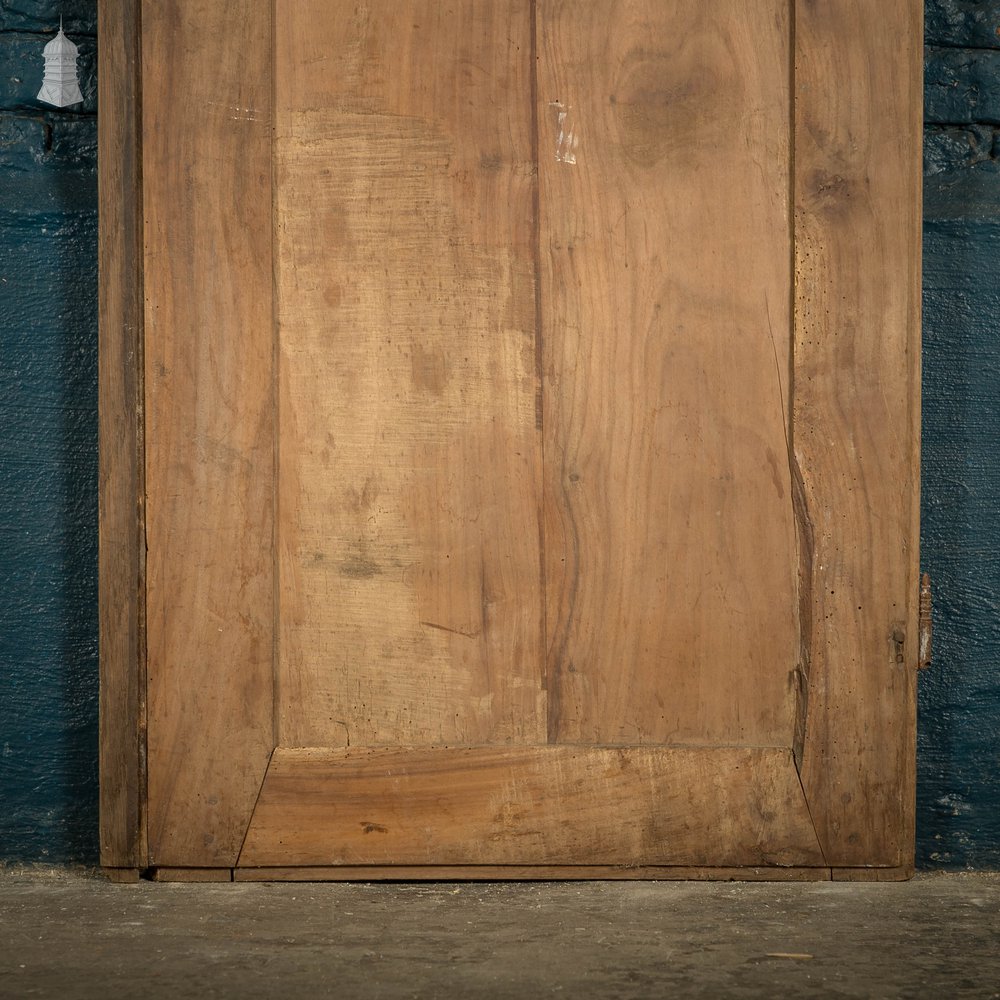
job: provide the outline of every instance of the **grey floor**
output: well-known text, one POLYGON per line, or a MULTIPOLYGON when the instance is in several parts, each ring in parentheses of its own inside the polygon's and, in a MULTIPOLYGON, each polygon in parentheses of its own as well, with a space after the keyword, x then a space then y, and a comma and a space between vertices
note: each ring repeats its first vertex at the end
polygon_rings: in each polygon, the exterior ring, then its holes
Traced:
POLYGON ((922 876, 906 884, 629 883, 625 882, 383 885, 375 884, 164 884, 112 885, 93 873, 55 869, 0 869, 0 996, 88 998, 281 997, 391 998, 490 997, 644 998, 651 997, 1000 997, 1000 875, 922 876))

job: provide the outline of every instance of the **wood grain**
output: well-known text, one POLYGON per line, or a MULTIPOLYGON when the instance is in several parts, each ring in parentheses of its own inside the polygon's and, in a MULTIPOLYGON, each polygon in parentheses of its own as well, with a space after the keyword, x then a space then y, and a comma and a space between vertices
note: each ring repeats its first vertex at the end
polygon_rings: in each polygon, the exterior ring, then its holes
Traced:
POLYGON ((133 867, 103 867, 101 870, 103 875, 113 884, 137 884, 140 880, 140 869, 133 867))
POLYGON ((233 881, 233 873, 231 868, 221 868, 199 867, 192 868, 178 867, 157 867, 150 870, 149 877, 155 882, 192 883, 224 883, 233 881))
POLYGON ((496 881, 611 880, 718 881, 775 882, 828 880, 830 875, 829 869, 804 867, 734 868, 717 867, 570 865, 548 866, 543 865, 457 866, 393 866, 298 867, 294 868, 236 868, 233 873, 233 881, 240 882, 406 881, 496 881))
POLYGON ((239 866, 346 865, 567 864, 810 866, 823 864, 789 749, 781 748, 611 748, 548 746, 542 747, 339 750, 277 750, 272 759, 239 861, 239 866))
MULTIPOLYGON (((416 866, 383 865, 375 866, 301 867, 286 868, 271 867, 224 869, 157 869, 155 881, 317 882, 378 881, 457 881, 641 880, 686 881, 793 882, 830 880, 837 881, 886 882, 905 881, 913 877, 913 868, 737 867, 562 865, 464 865, 452 866, 426 865, 416 866)), ((105 871, 113 881, 138 882, 136 869, 109 869, 105 871)))
POLYGON ((801 775, 828 863, 834 866, 912 865, 915 779, 915 674, 918 656, 920 208, 921 4, 914 0, 897 0, 876 6, 841 0, 823 4, 796 2, 795 91, 795 227, 796 271, 793 440, 812 543, 808 713, 801 775))
POLYGON ((798 662, 796 533, 786 433, 790 358, 789 107, 789 26, 784 2, 673 3, 553 0, 538 7, 542 321, 544 369, 545 544, 550 739, 617 744, 786 743, 793 737, 798 662))
POLYGON ((163 878, 697 877, 902 878, 912 871, 918 534, 920 9, 913 0, 868 9, 853 0, 663 4, 642 0, 360 5, 302 0, 274 21, 270 4, 173 0, 144 8, 140 130, 137 7, 102 8, 101 460, 102 862, 126 877, 152 864, 163 878), (144 660, 148 656, 148 850, 144 813, 144 660))
POLYGON ((539 546, 540 440, 536 425, 535 302, 529 4, 372 3, 360 7, 311 0, 291 6, 277 22, 277 280, 280 357, 279 672, 279 743, 292 746, 528 742, 545 739, 539 546))
POLYGON ((270 109, 270 14, 267 5, 248 0, 221 5, 202 0, 145 5, 143 23, 145 256, 147 565, 149 703, 149 864, 226 866, 235 861, 272 746, 273 574, 273 451, 270 109))
POLYGON ((831 876, 833 881, 861 882, 893 882, 906 881, 914 876, 915 870, 913 864, 903 866, 891 867, 873 867, 853 868, 835 867, 831 869, 831 876))
POLYGON ((99 202, 99 438, 100 460, 99 488, 100 796, 100 856, 102 865, 125 869, 146 864, 145 687, 144 585, 143 350, 141 142, 139 0, 102 1, 99 7, 99 202))

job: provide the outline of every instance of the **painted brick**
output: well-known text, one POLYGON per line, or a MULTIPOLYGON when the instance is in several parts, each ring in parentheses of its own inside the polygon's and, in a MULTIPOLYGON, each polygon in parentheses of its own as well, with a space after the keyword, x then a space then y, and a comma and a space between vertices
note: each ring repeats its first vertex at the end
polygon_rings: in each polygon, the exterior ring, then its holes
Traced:
MULTIPOLYGON (((20 109, 35 111, 48 110, 49 106, 38 101, 36 96, 41 86, 44 69, 43 49, 49 37, 20 33, 10 33, 0 37, 0 110, 20 109)), ((96 38, 75 37, 74 42, 80 47, 77 67, 84 99, 82 103, 55 112, 61 115, 69 113, 91 115, 97 112, 96 63, 96 38)))
POLYGON ((1000 0, 929 0, 925 9, 925 37, 928 45, 970 48, 1000 48, 1000 0))
POLYGON ((928 48, 925 60, 925 122, 932 124, 940 123, 947 124, 982 123, 1000 124, 1000 50, 972 50, 948 48, 928 48))
POLYGON ((97 729, 96 506, 96 213, 93 208, 68 211, 57 201, 44 211, 33 205, 0 211, 0 494, 0 680, 0 859, 92 860, 96 855, 97 729))
POLYGON ((974 124, 966 126, 927 126, 924 138, 924 174, 927 179, 941 173, 966 170, 974 168, 996 170, 998 166, 997 156, 1000 151, 997 128, 991 125, 974 124))
MULTIPOLYGON (((922 561, 934 578, 935 661, 931 671, 921 677, 918 770, 919 861, 926 865, 1000 869, 1000 681, 1000 465, 997 450, 1000 434, 1000 348, 995 319, 1000 313, 1000 200, 992 199, 992 218, 962 212, 961 188, 953 190, 949 218, 928 218, 925 222, 922 561)), ((993 174, 994 195, 1000 194, 1000 178, 993 174)))
POLYGON ((0 694, 0 860, 94 861, 97 853, 97 736, 96 259, 97 255, 95 17, 94 0, 0 0, 0 429, 0 694), (42 49, 57 25, 61 8, 67 31, 81 48, 80 71, 86 102, 64 112, 35 101, 43 70, 42 49))
MULTIPOLYGON (((97 163, 97 118, 75 118, 41 114, 31 116, 0 112, 0 171, 28 172, 35 171, 47 171, 54 177, 81 171, 94 175, 97 163)), ((31 209, 26 205, 20 205, 25 209, 31 209)))
POLYGON ((25 31, 55 34, 62 15, 65 31, 70 35, 85 35, 96 36, 96 3, 92 0, 0 0, 0 31, 25 31))

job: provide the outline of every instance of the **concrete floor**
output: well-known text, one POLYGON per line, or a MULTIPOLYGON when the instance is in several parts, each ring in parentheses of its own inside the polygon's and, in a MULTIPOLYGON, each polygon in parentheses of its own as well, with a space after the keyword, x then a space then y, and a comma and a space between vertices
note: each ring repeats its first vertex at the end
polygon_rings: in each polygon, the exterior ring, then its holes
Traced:
POLYGON ((922 876, 908 883, 858 884, 663 883, 349 884, 162 884, 114 885, 83 871, 0 868, 0 997, 92 998, 229 997, 248 998, 482 998, 831 997, 1000 997, 1000 875, 922 876))

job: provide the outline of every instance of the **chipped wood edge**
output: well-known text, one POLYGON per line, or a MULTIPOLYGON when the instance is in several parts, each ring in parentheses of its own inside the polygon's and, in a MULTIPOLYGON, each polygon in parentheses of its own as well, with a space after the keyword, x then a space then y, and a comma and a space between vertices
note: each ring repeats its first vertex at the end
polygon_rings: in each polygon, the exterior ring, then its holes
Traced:
POLYGON ((99 452, 100 784, 100 862, 110 870, 125 870, 146 865, 145 682, 143 348, 143 237, 141 157, 141 0, 101 0, 98 11, 100 43, 99 50, 99 452))
POLYGON ((926 670, 931 667, 933 655, 933 643, 932 584, 930 574, 924 572, 921 576, 919 612, 920 617, 919 632, 919 669, 926 670))
POLYGON ((907 881, 915 875, 915 867, 911 864, 893 867, 867 867, 863 868, 835 867, 831 871, 833 881, 852 882, 892 882, 907 881))

